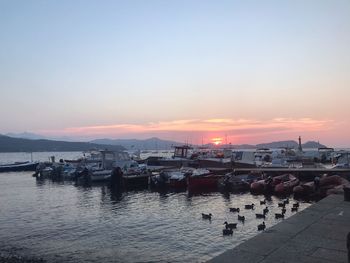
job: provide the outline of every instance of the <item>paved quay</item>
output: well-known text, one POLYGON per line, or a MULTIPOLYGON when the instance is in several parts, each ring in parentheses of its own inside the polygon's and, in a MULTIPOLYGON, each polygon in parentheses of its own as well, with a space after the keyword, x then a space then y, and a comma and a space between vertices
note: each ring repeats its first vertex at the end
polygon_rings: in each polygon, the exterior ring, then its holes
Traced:
POLYGON ((265 263, 269 262, 302 263, 320 263, 331 262, 348 263, 347 254, 346 237, 350 229, 350 202, 344 200, 344 195, 331 195, 318 202, 313 205, 270 228, 269 227, 263 232, 241 244, 208 261, 211 263, 223 263, 227 262, 236 263, 265 263))

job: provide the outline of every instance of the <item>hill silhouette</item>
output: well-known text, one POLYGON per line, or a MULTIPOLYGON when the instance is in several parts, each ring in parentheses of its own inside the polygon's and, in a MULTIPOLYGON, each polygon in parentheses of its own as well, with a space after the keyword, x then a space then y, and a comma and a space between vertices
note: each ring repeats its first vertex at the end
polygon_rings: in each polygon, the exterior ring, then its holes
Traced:
POLYGON ((58 141, 43 139, 35 140, 19 138, 13 138, 8 136, 0 135, 0 152, 29 152, 52 151, 87 151, 93 149, 123 150, 125 150, 125 148, 119 145, 103 145, 94 143, 84 142, 76 142, 58 141))

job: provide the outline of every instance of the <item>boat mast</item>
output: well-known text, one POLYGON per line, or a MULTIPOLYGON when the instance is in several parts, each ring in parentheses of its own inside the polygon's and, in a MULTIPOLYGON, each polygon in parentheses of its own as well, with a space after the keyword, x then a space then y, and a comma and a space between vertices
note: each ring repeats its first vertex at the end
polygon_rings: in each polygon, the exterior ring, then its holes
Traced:
POLYGON ((301 136, 299 136, 299 140, 298 138, 299 142, 298 150, 301 152, 302 152, 301 140, 301 136))

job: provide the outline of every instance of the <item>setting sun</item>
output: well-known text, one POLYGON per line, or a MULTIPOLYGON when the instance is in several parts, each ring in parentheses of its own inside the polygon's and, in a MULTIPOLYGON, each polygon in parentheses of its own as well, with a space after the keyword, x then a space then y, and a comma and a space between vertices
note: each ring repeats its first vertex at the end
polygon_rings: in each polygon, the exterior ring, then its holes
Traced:
POLYGON ((217 138, 213 138, 212 141, 215 145, 218 145, 222 143, 223 139, 219 137, 215 137, 217 138))

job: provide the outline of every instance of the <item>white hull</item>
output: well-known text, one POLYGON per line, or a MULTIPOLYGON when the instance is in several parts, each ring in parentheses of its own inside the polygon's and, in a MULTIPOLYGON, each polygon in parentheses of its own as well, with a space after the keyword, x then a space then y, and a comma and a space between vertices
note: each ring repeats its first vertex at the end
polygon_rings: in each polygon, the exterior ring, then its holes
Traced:
POLYGON ((92 171, 90 175, 92 183, 93 182, 105 181, 110 180, 111 176, 112 170, 100 170, 96 171, 92 171))

